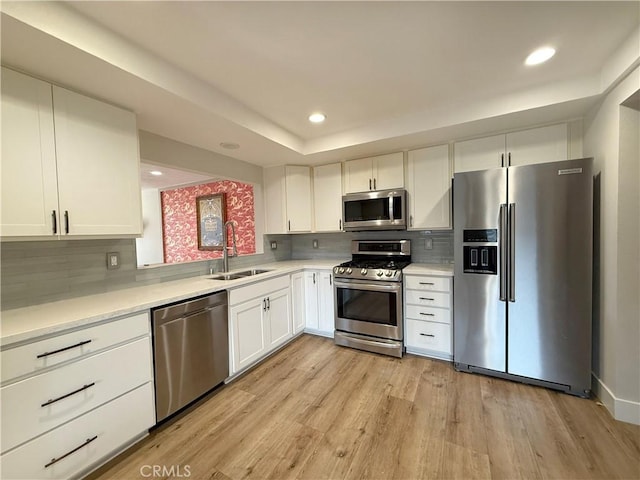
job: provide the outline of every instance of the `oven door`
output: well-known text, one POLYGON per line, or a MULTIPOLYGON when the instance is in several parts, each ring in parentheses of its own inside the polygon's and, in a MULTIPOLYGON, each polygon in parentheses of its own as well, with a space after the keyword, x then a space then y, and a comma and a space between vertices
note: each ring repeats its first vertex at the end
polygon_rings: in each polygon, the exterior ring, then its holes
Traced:
POLYGON ((403 329, 402 284, 398 282, 380 282, 361 280, 349 280, 338 279, 334 281, 336 296, 335 319, 335 326, 336 330, 390 339, 403 340, 403 329))

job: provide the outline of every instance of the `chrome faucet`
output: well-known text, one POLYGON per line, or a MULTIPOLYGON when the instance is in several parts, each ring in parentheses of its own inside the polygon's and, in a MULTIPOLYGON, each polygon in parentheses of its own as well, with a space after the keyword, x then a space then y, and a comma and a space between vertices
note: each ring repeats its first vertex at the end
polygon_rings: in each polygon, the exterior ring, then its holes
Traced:
POLYGON ((236 257, 238 256, 236 244, 236 238, 234 222, 230 220, 224 224, 223 229, 223 259, 222 272, 229 272, 229 266, 228 261, 229 257, 228 250, 228 226, 231 226, 233 246, 232 247, 232 257, 236 257))

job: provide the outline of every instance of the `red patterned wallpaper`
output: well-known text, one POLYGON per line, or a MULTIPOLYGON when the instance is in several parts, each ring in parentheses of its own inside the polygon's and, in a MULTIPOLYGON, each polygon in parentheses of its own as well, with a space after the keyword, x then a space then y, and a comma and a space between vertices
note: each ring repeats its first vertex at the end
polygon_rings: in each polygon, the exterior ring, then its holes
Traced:
POLYGON ((238 254, 251 254, 256 252, 255 235, 254 194, 252 185, 239 182, 225 180, 211 183, 175 189, 161 192, 163 223, 164 259, 165 263, 171 263, 218 258, 222 256, 222 251, 200 251, 197 247, 197 227, 196 196, 226 192, 226 219, 235 221, 238 254))

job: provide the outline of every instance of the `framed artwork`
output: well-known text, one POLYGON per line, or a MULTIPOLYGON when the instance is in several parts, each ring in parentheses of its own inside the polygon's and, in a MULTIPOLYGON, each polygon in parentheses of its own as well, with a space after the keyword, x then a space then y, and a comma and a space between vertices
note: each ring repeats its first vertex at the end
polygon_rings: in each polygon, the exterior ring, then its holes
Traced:
POLYGON ((197 217, 198 250, 222 250, 224 222, 226 222, 225 197, 225 193, 218 193, 196 197, 197 217))

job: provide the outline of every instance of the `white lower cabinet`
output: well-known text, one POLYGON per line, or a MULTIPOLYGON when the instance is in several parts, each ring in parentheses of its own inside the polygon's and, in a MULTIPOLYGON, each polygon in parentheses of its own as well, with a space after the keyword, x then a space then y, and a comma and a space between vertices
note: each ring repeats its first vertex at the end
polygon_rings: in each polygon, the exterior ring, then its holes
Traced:
POLYGON ((427 356, 452 360, 452 279, 448 277, 437 277, 418 275, 405 275, 405 346, 407 352, 427 356))
POLYGON ((153 384, 149 382, 88 413, 45 434, 3 455, 0 461, 3 479, 60 479, 74 477, 88 470, 91 465, 98 465, 129 444, 154 424, 155 419, 154 410, 148 406, 153 404, 153 384))
POLYGON ((304 279, 305 331, 324 336, 333 337, 334 331, 334 313, 335 305, 333 279, 331 270, 304 270, 304 279))
POLYGON ((303 331, 305 327, 305 278, 303 272, 298 272, 291 275, 291 290, 292 310, 293 332, 294 335, 303 331))
POLYGON ((90 470, 144 434, 155 422, 152 357, 149 312, 145 311, 108 322, 16 346, 2 347, 2 403, 1 418, 2 454, 0 461, 3 478, 68 478, 90 470))
POLYGON ((267 280, 229 291, 230 351, 230 372, 231 376, 250 366, 288 340, 293 336, 291 309, 290 279, 288 275, 267 280))

